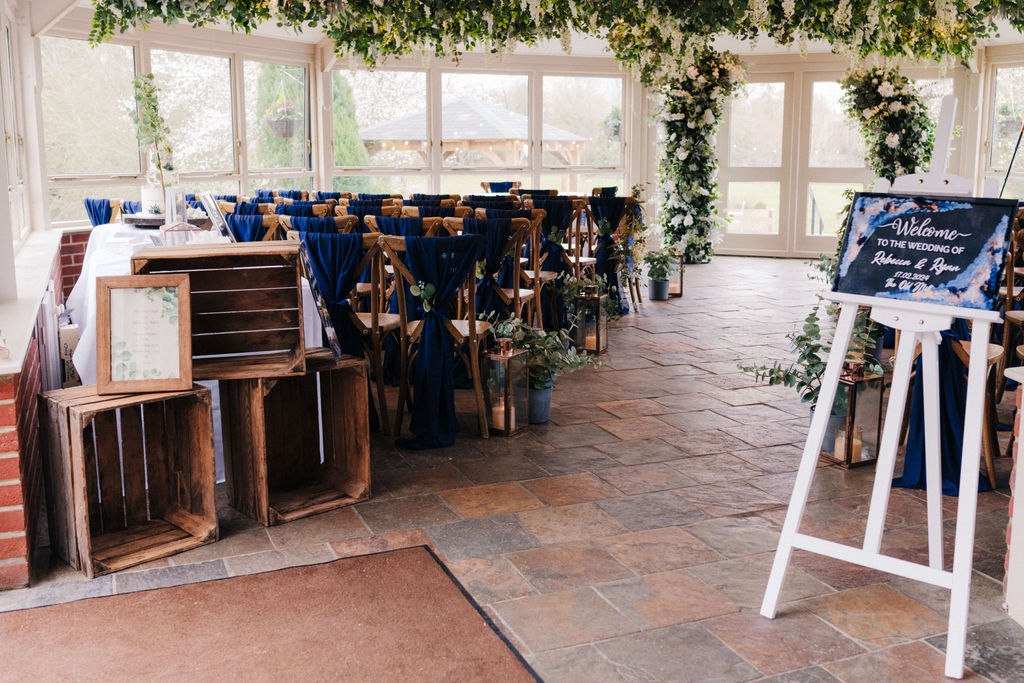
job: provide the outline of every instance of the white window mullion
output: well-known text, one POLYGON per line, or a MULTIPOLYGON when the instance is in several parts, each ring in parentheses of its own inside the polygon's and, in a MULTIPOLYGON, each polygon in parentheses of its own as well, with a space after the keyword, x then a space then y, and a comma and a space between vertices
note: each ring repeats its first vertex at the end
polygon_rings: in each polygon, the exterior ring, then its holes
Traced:
POLYGON ((442 77, 440 71, 432 63, 427 70, 427 97, 426 101, 428 116, 428 134, 430 154, 430 172, 431 180, 430 185, 432 193, 440 193, 443 161, 442 138, 442 107, 441 84, 442 77))
POLYGON ((530 113, 529 130, 529 163, 530 188, 540 188, 543 156, 543 105, 542 84, 543 74, 539 71, 534 71, 529 74, 529 102, 528 109, 530 113))
POLYGON ((233 115, 233 126, 234 134, 233 147, 235 163, 235 172, 239 174, 241 179, 240 188, 240 194, 248 196, 250 190, 248 174, 247 143, 247 136, 245 114, 244 67, 242 54, 236 52, 230 56, 231 62, 231 84, 233 115))

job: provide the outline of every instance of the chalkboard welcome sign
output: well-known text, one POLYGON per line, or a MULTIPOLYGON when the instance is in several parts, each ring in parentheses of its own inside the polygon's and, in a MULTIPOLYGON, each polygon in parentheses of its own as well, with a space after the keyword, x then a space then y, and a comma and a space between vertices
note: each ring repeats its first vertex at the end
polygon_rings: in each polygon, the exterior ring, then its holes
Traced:
POLYGON ((997 304, 1009 235, 1017 209, 1017 201, 981 198, 907 196, 872 193, 856 193, 849 215, 833 288, 836 292, 976 309, 991 310, 997 304))

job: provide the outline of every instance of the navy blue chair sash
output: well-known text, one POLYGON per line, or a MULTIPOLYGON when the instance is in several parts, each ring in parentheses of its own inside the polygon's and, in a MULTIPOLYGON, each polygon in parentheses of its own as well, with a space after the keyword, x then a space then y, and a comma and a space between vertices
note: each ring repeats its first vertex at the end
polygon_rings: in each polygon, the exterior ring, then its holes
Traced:
POLYGON ((338 231, 333 217, 315 217, 295 216, 290 219, 292 229, 300 232, 317 233, 329 233, 337 234, 338 231))
POLYGON ((112 210, 109 199, 99 198, 84 198, 84 205, 90 221, 93 226, 109 223, 112 216, 112 210))
POLYGON ((248 215, 230 214, 225 216, 225 220, 234 237, 237 242, 254 242, 262 240, 267 230, 263 227, 263 218, 259 215, 248 215))

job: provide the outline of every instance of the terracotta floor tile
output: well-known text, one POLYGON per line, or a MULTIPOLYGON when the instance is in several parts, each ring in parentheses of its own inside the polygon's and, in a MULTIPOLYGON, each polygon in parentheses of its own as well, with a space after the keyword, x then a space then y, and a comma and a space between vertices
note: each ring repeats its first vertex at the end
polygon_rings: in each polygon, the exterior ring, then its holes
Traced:
MULTIPOLYGON (((970 626, 998 621, 1006 618, 1006 613, 1002 606, 1005 600, 1005 595, 1002 584, 976 571, 972 575, 968 622, 970 626)), ((943 616, 948 618, 949 600, 950 593, 947 589, 900 577, 893 577, 886 584, 943 616)))
POLYGON ((542 469, 524 455, 511 453, 489 454, 481 458, 461 459, 455 462, 455 466, 468 478, 467 483, 480 484, 486 484, 536 478, 546 474, 542 469))
POLYGON ((424 494, 405 498, 374 500, 355 506, 360 516, 373 533, 378 533, 420 527, 424 525, 438 524, 458 520, 459 516, 435 494, 424 494))
POLYGON ((749 404, 741 406, 726 406, 713 409, 716 413, 740 424, 761 424, 769 422, 784 421, 790 419, 794 416, 790 413, 768 405, 760 404, 749 404))
POLYGON ((706 518, 705 514, 695 506, 683 500, 669 491, 662 491, 600 501, 596 504, 605 512, 630 530, 635 531, 690 524, 706 518))
POLYGON ((821 663, 854 656, 865 651, 863 647, 831 628, 814 615, 804 612, 791 613, 768 619, 755 612, 745 612, 711 619, 703 624, 710 632, 731 647, 764 674, 769 675, 800 669, 821 663))
POLYGON ((726 557, 740 557, 772 551, 777 548, 780 534, 780 526, 757 515, 748 514, 735 516, 714 518, 689 525, 686 530, 726 557))
POLYGON ((576 504, 614 497, 621 495, 618 489, 606 483, 593 474, 586 472, 536 479, 523 482, 524 486, 547 504, 553 506, 576 504))
POLYGON ((528 659, 531 664, 544 683, 622 683, 627 680, 619 672, 592 644, 539 653, 528 659))
POLYGON ((438 550, 450 561, 456 561, 473 558, 488 558, 506 553, 538 547, 541 543, 522 526, 518 518, 513 513, 458 521, 440 525, 427 527, 425 531, 434 541, 438 550))
POLYGON ((441 493, 447 503, 466 519, 496 514, 519 511, 543 507, 544 503, 539 500, 518 482, 510 482, 455 489, 441 493))
POLYGON ((677 527, 669 527, 633 532, 600 539, 598 542, 621 562, 640 574, 653 573, 721 560, 724 557, 687 531, 677 527))
POLYGON ((651 437, 657 437, 678 434, 679 430, 672 426, 653 417, 630 417, 632 418, 596 421, 595 425, 607 431, 622 440, 632 440, 651 437))
POLYGON ((268 528, 267 532, 276 549, 280 549, 298 545, 308 545, 370 535, 370 531, 351 506, 340 508, 285 524, 268 528))
MULTIPOLYGON (((791 565, 800 569, 836 590, 844 590, 883 582, 892 576, 875 570, 829 557, 800 550, 795 550, 791 558, 791 565)), ((859 548, 862 542, 857 542, 853 539, 847 539, 846 544, 859 548)))
POLYGON ((706 431, 707 430, 738 426, 740 424, 711 410, 698 410, 686 412, 675 412, 658 415, 658 419, 684 432, 706 431))
POLYGON ((522 526, 543 544, 553 544, 577 541, 586 541, 623 532, 626 528, 591 502, 582 504, 545 508, 517 513, 522 526))
MULTIPOLYGON (((764 594, 772 564, 774 552, 694 566, 685 570, 722 594, 733 603, 743 607, 759 609, 763 600, 764 594)), ((786 576, 779 604, 832 592, 831 588, 791 564, 786 576)))
POLYGON ((718 407, 726 407, 729 405, 708 395, 696 393, 684 393, 682 394, 672 395, 660 397, 656 399, 657 402, 672 409, 673 412, 687 412, 708 410, 712 410, 718 407))
POLYGON ((333 542, 330 545, 337 557, 341 558, 387 551, 422 545, 426 545, 437 551, 431 538, 421 529, 411 529, 388 532, 382 534, 333 542))
POLYGON ((625 466, 605 469, 598 471, 597 475, 627 495, 659 491, 693 485, 695 481, 667 464, 661 463, 652 463, 643 465, 625 466))
POLYGON ((556 448, 574 448, 618 441, 618 438, 593 424, 582 424, 563 426, 554 426, 549 424, 534 428, 541 439, 556 448))
MULTIPOLYGON (((549 474, 554 475, 567 474, 597 470, 618 465, 619 463, 595 447, 587 446, 585 447, 552 449, 548 451, 530 454, 528 457, 544 471, 549 474)), ((616 446, 622 442, 614 442, 616 446)))
POLYGON ((448 567, 458 580, 473 596, 480 604, 488 604, 530 595, 537 592, 512 565, 508 560, 503 558, 473 558, 447 563, 448 567))
POLYGON ((872 647, 884 647, 946 631, 947 621, 941 615, 884 584, 873 584, 807 600, 803 605, 807 610, 816 614, 850 636, 872 647))
POLYGON ((458 488, 472 485, 470 481, 449 462, 445 462, 435 467, 415 470, 409 469, 390 470, 377 473, 374 478, 374 484, 383 486, 396 497, 400 497, 428 493, 434 493, 449 489, 458 488))
POLYGON ((720 615, 736 612, 739 608, 702 582, 688 574, 677 570, 638 577, 595 586, 597 590, 616 608, 644 629, 655 628, 697 621, 720 615))
POLYGON ((597 641, 636 631, 637 627, 590 588, 526 597, 493 604, 493 608, 524 643, 535 652, 550 650, 597 641))
MULTIPOLYGON (((965 656, 965 666, 983 676, 998 683, 1016 683, 1021 680, 1021 673, 1024 669, 1024 628, 1009 619, 978 626, 968 629, 965 656)), ((944 634, 927 639, 928 643, 945 654, 946 638, 944 634)))
POLYGON ((694 505, 709 516, 724 516, 770 509, 785 505, 783 501, 741 481, 714 484, 705 484, 675 490, 675 494, 694 505))
POLYGON ((710 455, 690 457, 672 462, 671 466, 688 478, 698 483, 706 484, 739 480, 748 481, 753 478, 763 475, 763 470, 733 455, 724 453, 710 455))
MULTIPOLYGON (((825 664, 823 667, 844 681, 868 680, 877 681, 946 681, 944 674, 944 654, 922 642, 911 642, 882 650, 872 652, 842 661, 825 664)), ((979 676, 967 674, 965 680, 982 680, 979 676)))
MULTIPOLYGON (((597 403, 597 407, 617 418, 633 418, 649 416, 672 412, 670 408, 649 399, 636 399, 632 400, 597 403)), ((592 415, 589 421, 593 421, 598 416, 592 415)))
POLYGON ((746 681, 759 677, 758 671, 698 624, 684 624, 644 632, 613 639, 597 644, 598 649, 616 666, 634 673, 635 679, 651 681, 716 681, 722 683, 746 681))
POLYGON ((677 435, 663 436, 664 440, 682 450, 685 454, 690 456, 707 455, 717 453, 732 453, 737 451, 749 449, 749 444, 722 431, 715 429, 710 430, 690 431, 677 435))
POLYGON ((751 446, 757 448, 764 448, 783 445, 798 444, 802 447, 807 435, 806 428, 797 429, 784 422, 765 422, 767 423, 743 425, 736 427, 727 427, 722 430, 727 433, 746 442, 751 446))
POLYGON ((553 592, 635 576, 632 572, 602 548, 588 543, 567 543, 514 553, 506 557, 529 582, 541 592, 553 592))
POLYGON ((815 666, 762 679, 761 683, 841 683, 838 679, 819 666, 815 666))
POLYGON ((550 414, 550 419, 552 423, 560 426, 589 423, 593 421, 597 412, 593 404, 586 405, 552 406, 550 414))
POLYGON ((644 464, 667 461, 681 458, 685 455, 677 448, 658 438, 646 438, 606 444, 601 444, 595 447, 615 460, 613 464, 628 465, 644 464))

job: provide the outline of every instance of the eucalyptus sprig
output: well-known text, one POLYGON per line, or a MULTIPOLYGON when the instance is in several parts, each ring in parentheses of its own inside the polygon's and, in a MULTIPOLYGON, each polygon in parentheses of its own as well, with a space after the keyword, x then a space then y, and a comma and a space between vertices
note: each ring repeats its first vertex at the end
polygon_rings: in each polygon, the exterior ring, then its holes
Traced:
POLYGON ((436 293, 436 288, 434 284, 420 281, 417 285, 411 285, 409 289, 410 293, 419 298, 424 312, 430 312, 434 306, 436 293))
POLYGON ((172 152, 168 139, 170 131, 159 110, 158 97, 159 89, 156 84, 152 73, 138 75, 133 81, 135 106, 128 111, 136 127, 138 141, 143 147, 152 151, 152 161, 154 165, 154 177, 158 177, 162 189, 166 191, 165 173, 174 172, 172 152))

